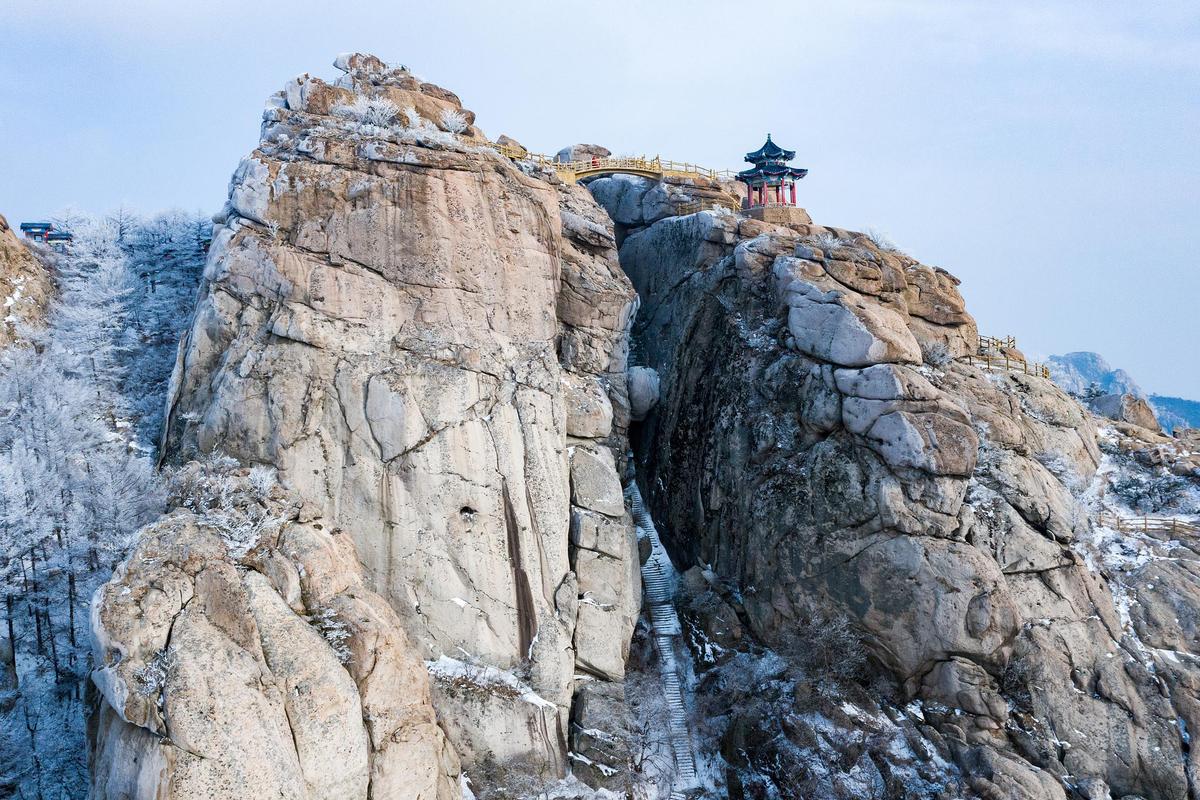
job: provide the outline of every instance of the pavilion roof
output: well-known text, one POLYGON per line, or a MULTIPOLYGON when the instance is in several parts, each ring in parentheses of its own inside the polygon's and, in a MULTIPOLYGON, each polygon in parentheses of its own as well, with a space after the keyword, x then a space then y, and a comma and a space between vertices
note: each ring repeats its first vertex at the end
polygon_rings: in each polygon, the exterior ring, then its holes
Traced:
POLYGON ((795 151, 791 151, 780 147, 772 141, 770 134, 767 134, 767 139, 763 146, 757 150, 746 154, 744 161, 756 164, 765 161, 776 161, 778 160, 787 161, 795 158, 795 151))
POLYGON ((737 176, 739 180, 745 180, 786 177, 798 179, 805 177, 809 170, 802 168, 796 168, 780 163, 762 163, 751 169, 739 172, 737 176))

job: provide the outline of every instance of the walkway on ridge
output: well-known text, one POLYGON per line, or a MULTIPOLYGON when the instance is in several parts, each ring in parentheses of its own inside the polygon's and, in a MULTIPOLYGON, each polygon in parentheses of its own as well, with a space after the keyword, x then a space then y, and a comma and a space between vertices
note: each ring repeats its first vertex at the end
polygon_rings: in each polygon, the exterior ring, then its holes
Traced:
POLYGON ((959 359, 970 365, 979 366, 985 369, 1000 369, 1050 379, 1050 370, 1046 365, 1036 362, 1029 362, 1022 357, 1011 355, 1008 351, 1017 349, 1015 337, 1000 338, 980 335, 977 353, 964 356, 959 359))
POLYGON ((698 776, 687 711, 683 696, 684 687, 688 678, 686 664, 680 662, 688 658, 682 638, 682 630, 673 602, 674 568, 659 537, 652 518, 645 508, 636 481, 632 479, 624 492, 630 501, 639 540, 649 540, 651 552, 641 569, 646 603, 651 624, 653 640, 660 659, 660 672, 664 698, 668 709, 669 737, 674 755, 676 771, 669 800, 683 800, 688 796, 687 791, 696 787, 698 776))
POLYGON ((555 170, 561 179, 569 183, 585 178, 603 174, 622 173, 654 178, 674 177, 715 180, 736 178, 736 173, 730 170, 716 170, 703 167, 693 163, 664 160, 657 156, 651 159, 646 157, 615 157, 611 156, 564 162, 547 155, 532 153, 519 146, 491 143, 491 147, 507 158, 523 161, 527 160, 555 170))

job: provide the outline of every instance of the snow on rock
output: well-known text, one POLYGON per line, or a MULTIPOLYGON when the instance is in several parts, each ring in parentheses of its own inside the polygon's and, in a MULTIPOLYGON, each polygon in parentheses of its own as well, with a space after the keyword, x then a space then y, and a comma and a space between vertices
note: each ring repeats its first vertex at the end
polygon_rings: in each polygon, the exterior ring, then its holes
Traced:
MULTIPOLYGON (((1090 534, 1094 511, 1077 493, 1091 482, 1100 461, 1096 420, 1078 402, 1041 376, 981 369, 962 358, 977 351, 979 335, 951 275, 852 232, 809 224, 766 227, 730 216, 701 214, 661 220, 627 232, 620 258, 642 300, 632 335, 640 361, 660 374, 661 399, 639 457, 652 474, 646 497, 676 562, 710 570, 731 612, 702 618, 698 663, 712 670, 751 645, 736 643, 726 619, 745 621, 743 640, 782 647, 811 604, 845 616, 865 637, 882 677, 907 701, 920 699, 931 742, 943 737, 957 743, 940 751, 983 797, 1062 798, 1069 781, 1098 780, 1118 795, 1185 794, 1192 755, 1181 747, 1177 717, 1196 730, 1188 688, 1198 682, 1173 662, 1168 698, 1148 677, 1144 659, 1119 657, 1126 636, 1104 564, 1084 559, 1073 543, 1090 534)), ((1161 558, 1138 568, 1148 576, 1127 608, 1130 622, 1157 652, 1188 652, 1198 603, 1180 562, 1161 558)), ((911 796, 849 783, 856 766, 838 765, 821 795, 779 783, 780 774, 738 761, 759 791, 806 797, 911 796)), ((719 752, 745 752, 748 763, 770 754, 753 719, 728 721, 719 752)), ((1188 458, 1163 443, 1159 450, 1138 449, 1139 459, 1185 473, 1188 458)), ((790 720, 802 703, 784 693, 765 714, 790 720)))

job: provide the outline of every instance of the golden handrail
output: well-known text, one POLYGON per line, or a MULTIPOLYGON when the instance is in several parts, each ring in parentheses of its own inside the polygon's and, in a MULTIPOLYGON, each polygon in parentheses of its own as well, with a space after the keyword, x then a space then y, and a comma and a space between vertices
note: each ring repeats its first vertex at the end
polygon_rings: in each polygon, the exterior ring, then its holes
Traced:
POLYGON ((572 182, 580 177, 607 172, 635 172, 655 174, 660 177, 667 176, 718 179, 735 177, 735 173, 730 170, 717 170, 703 167, 693 163, 664 160, 657 156, 653 158, 642 157, 616 157, 610 156, 568 161, 558 161, 547 155, 534 153, 517 146, 494 143, 488 144, 500 154, 513 160, 528 160, 552 168, 565 180, 572 182))
POLYGON ((703 198, 702 200, 692 201, 679 204, 676 208, 676 215, 683 216, 693 214, 706 209, 714 209, 718 207, 727 209, 733 212, 738 212, 742 210, 740 204, 735 201, 719 198, 703 198))

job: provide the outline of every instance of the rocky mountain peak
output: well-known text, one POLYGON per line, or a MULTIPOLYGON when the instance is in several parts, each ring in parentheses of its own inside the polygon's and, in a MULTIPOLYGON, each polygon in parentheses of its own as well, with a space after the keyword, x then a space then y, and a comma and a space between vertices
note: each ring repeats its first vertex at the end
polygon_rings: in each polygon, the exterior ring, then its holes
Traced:
POLYGON ((97 635, 107 703, 100 718, 97 797, 119 797, 147 778, 174 797, 204 796, 214 785, 233 786, 222 796, 458 797, 460 762, 473 775, 499 768, 550 781, 567 772, 572 700, 585 686, 621 682, 640 597, 633 538, 616 467, 627 451, 626 337, 636 298, 616 259, 612 224, 584 188, 532 179, 489 147, 455 94, 361 53, 337 58, 342 75, 334 84, 303 74, 270 98, 259 148, 237 167, 216 230, 192 326, 183 341, 168 418, 167 462, 223 458, 272 471, 301 501, 300 510, 277 516, 242 554, 192 513, 182 512, 144 535, 155 567, 119 574, 99 598, 97 635), (188 589, 153 613, 124 599, 182 570, 188 589), (171 676, 151 694, 167 714, 134 710, 135 677, 165 659, 171 676), (203 713, 220 719, 202 739, 175 726, 203 713), (343 671, 334 644, 308 632, 333 626, 349 655, 343 671), (220 687, 260 675, 234 703, 220 687), (134 749, 154 751, 135 771, 120 759, 134 749), (393 675, 371 671, 387 641, 393 675), (277 732, 290 731, 298 746, 279 752, 277 732), (343 743, 336 753, 318 746, 324 738, 343 743), (338 788, 317 789, 336 771, 338 788))
MULTIPOLYGON (((561 778, 559 797, 601 797, 590 789, 709 797, 932 798, 1186 797, 1194 767, 1187 731, 1200 729, 1193 624, 1197 602, 1179 542, 1130 537, 1107 494, 1161 495, 1158 473, 1121 483, 1145 449, 1166 460, 1166 438, 1133 425, 1104 424, 1011 346, 993 358, 949 271, 922 263, 877 237, 789 215, 784 224, 746 218, 727 204, 734 187, 716 178, 605 176, 565 184, 551 164, 524 159, 511 138, 495 150, 457 96, 371 55, 339 55, 335 82, 302 74, 268 100, 259 147, 236 167, 172 383, 163 457, 174 473, 172 512, 143 531, 133 555, 96 596, 93 617, 100 702, 92 729, 95 797, 461 798, 469 784, 480 798, 533 797, 561 778)), ((600 157, 601 147, 576 145, 559 158, 600 157)), ((1192 456, 1176 447, 1171 464, 1185 480, 1192 456)))

